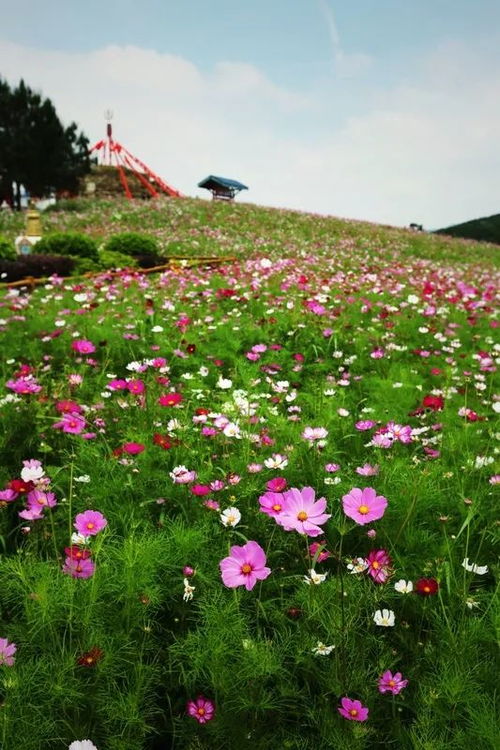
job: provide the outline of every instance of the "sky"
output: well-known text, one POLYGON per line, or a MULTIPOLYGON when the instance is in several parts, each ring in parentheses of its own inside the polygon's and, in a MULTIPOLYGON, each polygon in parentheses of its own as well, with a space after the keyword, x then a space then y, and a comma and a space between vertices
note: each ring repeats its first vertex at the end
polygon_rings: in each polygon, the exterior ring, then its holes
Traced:
POLYGON ((500 212, 500 2, 496 0, 193 0, 115 0, 114 4, 87 0, 23 0, 22 5, 0 0, 0 75, 14 86, 22 77, 29 86, 51 99, 63 123, 77 122, 93 144, 105 135, 105 111, 112 110, 113 136, 175 188, 190 196, 211 197, 196 184, 210 173, 236 179, 250 187, 236 200, 402 226, 415 222, 432 229, 500 212))

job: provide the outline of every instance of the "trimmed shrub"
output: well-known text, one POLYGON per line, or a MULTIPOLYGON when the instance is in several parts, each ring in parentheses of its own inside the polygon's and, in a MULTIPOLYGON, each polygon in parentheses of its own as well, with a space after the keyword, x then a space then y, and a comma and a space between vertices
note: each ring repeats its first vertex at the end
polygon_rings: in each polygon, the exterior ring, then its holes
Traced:
POLYGON ((152 237, 138 233, 129 232, 112 235, 104 246, 105 250, 119 253, 137 258, 142 258, 151 257, 159 261, 158 246, 156 240, 152 237))
POLYGON ((75 266, 75 260, 69 257, 34 254, 35 255, 19 256, 14 260, 6 260, 0 259, 0 275, 6 274, 2 279, 3 282, 9 282, 21 280, 28 277, 33 277, 37 278, 46 277, 56 274, 60 276, 70 276, 75 266))
POLYGON ((17 256, 15 249, 13 245, 6 237, 0 236, 0 259, 5 260, 15 260, 17 256))
POLYGON ((98 250, 99 258, 99 263, 100 267, 105 269, 126 268, 133 268, 137 267, 137 259, 133 258, 133 257, 119 252, 111 251, 102 248, 98 250))
POLYGON ((84 234, 73 232, 61 232, 52 234, 42 238, 37 244, 37 253, 41 254, 54 255, 74 256, 81 258, 88 258, 96 262, 99 260, 96 242, 90 237, 84 234))
POLYGON ((56 203, 49 206, 45 209, 45 212, 77 212, 83 211, 87 208, 87 204, 84 200, 76 198, 70 198, 66 199, 59 199, 56 203))

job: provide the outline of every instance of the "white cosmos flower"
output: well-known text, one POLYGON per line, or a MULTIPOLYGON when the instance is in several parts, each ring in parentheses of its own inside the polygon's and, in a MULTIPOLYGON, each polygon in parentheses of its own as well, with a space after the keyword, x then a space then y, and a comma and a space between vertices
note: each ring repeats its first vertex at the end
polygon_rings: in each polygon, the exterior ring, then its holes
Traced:
POLYGON ((76 741, 72 742, 68 749, 69 750, 98 750, 96 746, 88 739, 85 739, 81 741, 76 741))
POLYGON ((232 386, 232 381, 229 379, 224 378, 220 375, 216 384, 218 388, 225 390, 230 389, 232 386))
POLYGON ((87 544, 90 538, 78 533, 74 532, 71 537, 71 544, 74 545, 83 545, 87 544))
POLYGON ((374 614, 373 619, 376 625, 386 627, 393 627, 395 624, 395 615, 393 611, 386 609, 381 610, 377 610, 374 614))
POLYGON ((313 568, 308 571, 308 575, 304 576, 304 582, 309 585, 313 584, 318 585, 326 580, 327 574, 321 574, 317 573, 313 568))
POLYGON ((21 477, 24 482, 36 481, 42 478, 45 472, 39 461, 35 460, 29 460, 25 461, 25 465, 21 471, 21 477))
POLYGON ((241 519, 241 514, 238 508, 234 507, 229 507, 223 511, 220 515, 220 519, 222 524, 226 527, 233 527, 237 525, 241 519))
POLYGON ((403 579, 399 579, 394 585, 395 590, 399 593, 406 594, 413 592, 413 583, 410 581, 406 581, 403 579))
POLYGON ((462 567, 464 567, 466 571, 474 573, 480 575, 485 575, 488 571, 488 566, 477 566, 479 565, 469 563, 469 558, 465 558, 462 563, 462 567))
POLYGON ((360 573, 364 571, 368 568, 368 565, 364 559, 360 557, 353 559, 353 561, 347 564, 347 568, 351 574, 355 574, 360 573))
POLYGON ((274 469, 284 469, 288 464, 288 459, 283 455, 275 453, 269 458, 264 460, 264 464, 267 468, 274 469))
POLYGON ((320 655, 325 656, 329 655, 335 647, 335 645, 331 645, 327 646, 320 641, 318 641, 317 646, 312 649, 312 653, 316 655, 320 655))
POLYGON ((74 481, 80 483, 88 483, 91 481, 90 476, 85 474, 77 477, 75 477, 74 481))
POLYGON ((193 591, 194 593, 196 587, 190 585, 188 577, 183 579, 184 587, 183 600, 186 602, 190 601, 193 597, 193 591))
POLYGON ((224 435, 228 437, 241 438, 240 428, 236 423, 228 422, 224 427, 222 431, 224 435))

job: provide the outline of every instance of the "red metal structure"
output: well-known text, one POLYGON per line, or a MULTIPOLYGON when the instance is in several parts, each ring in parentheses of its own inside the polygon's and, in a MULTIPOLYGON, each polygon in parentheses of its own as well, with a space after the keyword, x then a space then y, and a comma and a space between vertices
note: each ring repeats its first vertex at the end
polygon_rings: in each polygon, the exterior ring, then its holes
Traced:
POLYGON ((161 192, 171 197, 183 197, 181 193, 166 183, 145 164, 121 144, 113 139, 111 120, 112 113, 106 112, 107 121, 106 138, 97 142, 90 150, 90 154, 97 152, 100 164, 116 167, 121 184, 128 199, 132 199, 132 195, 125 170, 129 170, 134 176, 149 193, 153 197, 157 197, 161 192))

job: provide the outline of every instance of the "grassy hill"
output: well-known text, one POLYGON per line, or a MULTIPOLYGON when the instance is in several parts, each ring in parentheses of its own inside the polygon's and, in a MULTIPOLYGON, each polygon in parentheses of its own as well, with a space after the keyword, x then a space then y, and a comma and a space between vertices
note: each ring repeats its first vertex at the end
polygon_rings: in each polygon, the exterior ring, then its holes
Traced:
MULTIPOLYGON (((281 253, 285 250, 291 255, 296 247, 314 249, 320 246, 333 254, 340 243, 350 243, 359 250, 395 252, 402 258, 412 257, 449 262, 498 263, 500 255, 495 247, 437 234, 415 233, 406 229, 282 209, 276 209, 241 203, 227 203, 186 198, 182 199, 163 199, 145 202, 130 202, 125 199, 79 199, 62 202, 41 215, 44 234, 59 231, 80 231, 103 241, 112 234, 127 231, 145 232, 156 237, 164 254, 205 255, 234 255, 243 259, 256 251, 281 253)), ((0 234, 12 240, 23 230, 24 214, 10 213, 0 214, 0 234)))
POLYGON ((436 231, 436 234, 452 236, 452 237, 476 240, 480 242, 484 242, 500 244, 500 214, 496 214, 491 216, 473 220, 441 229, 436 231))

